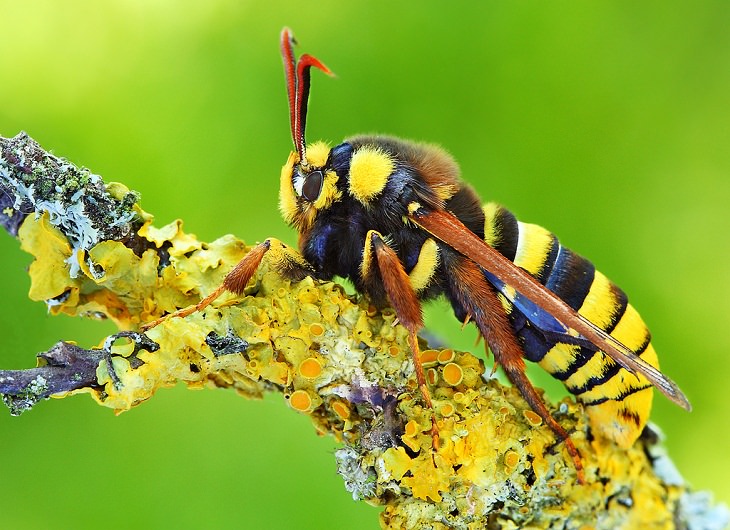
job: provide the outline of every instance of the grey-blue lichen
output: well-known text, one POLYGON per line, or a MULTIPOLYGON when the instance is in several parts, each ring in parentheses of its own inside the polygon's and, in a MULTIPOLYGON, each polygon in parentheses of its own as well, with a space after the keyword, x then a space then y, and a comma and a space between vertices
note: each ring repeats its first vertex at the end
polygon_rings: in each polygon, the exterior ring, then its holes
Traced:
POLYGON ((105 185, 101 177, 82 167, 78 167, 64 159, 43 151, 38 144, 22 131, 17 137, 0 142, 0 223, 14 235, 23 219, 31 213, 37 217, 47 212, 51 224, 56 227, 67 237, 73 251, 67 260, 70 278, 76 278, 81 270, 80 259, 86 259, 91 271, 96 271, 86 252, 100 242, 108 239, 123 240, 133 234, 135 226, 139 228, 139 211, 134 208, 139 196, 120 185, 105 185))
MULTIPOLYGON (((70 238, 76 248, 90 241, 77 232, 90 233, 83 222, 48 226, 52 214, 47 207, 39 218, 29 214, 18 232, 10 222, 4 224, 36 259, 28 271, 40 301, 55 297, 59 312, 75 315, 104 314, 124 330, 106 339, 102 348, 85 350, 64 342, 40 356, 47 363, 29 370, 0 372, 0 394, 20 398, 87 392, 100 404, 122 412, 149 400, 158 389, 184 382, 194 389, 207 385, 234 389, 243 396, 258 397, 269 391, 282 392, 291 409, 310 416, 318 433, 330 433, 346 445, 336 453, 338 469, 353 497, 384 506, 380 525, 389 528, 562 528, 568 530, 631 528, 718 528, 727 522, 727 509, 713 507, 707 496, 695 495, 650 449, 660 438, 646 436, 627 450, 594 436, 582 405, 566 399, 552 413, 570 433, 583 458, 587 481, 577 485, 575 471, 554 432, 535 418, 517 390, 485 376, 484 362, 467 352, 422 349, 421 359, 434 376, 429 382, 434 409, 426 409, 419 398, 405 328, 396 324, 393 311, 376 311, 362 297, 349 297, 340 286, 308 277, 296 282, 285 279, 265 259, 241 298, 226 298, 186 318, 171 318, 146 333, 136 332, 139 325, 193 302, 218 287, 224 275, 249 249, 231 236, 207 244, 184 232, 180 221, 159 229, 148 222, 127 234, 111 221, 104 226, 91 219, 93 229, 112 239, 97 243, 80 263, 80 279, 69 279, 70 238), (440 445, 435 449, 431 432, 434 415, 439 429, 440 445), (89 255, 105 274, 96 279, 89 255)), ((46 153, 18 155, 15 151, 39 147, 23 135, 11 141, 0 139, 4 163, 1 192, 10 213, 1 222, 22 211, 24 216, 65 194, 52 169, 45 180, 46 153), (36 183, 24 178, 31 173, 41 178, 36 183), (29 189, 44 191, 43 201, 29 189), (35 174, 28 160, 37 162, 35 174), (22 191, 7 188, 14 182, 22 191)), ((89 213, 96 188, 110 191, 87 173, 75 173, 67 190, 84 207, 75 214, 56 212, 65 221, 89 213), (74 188, 84 180, 89 192, 74 188)), ((125 218, 135 196, 110 192, 115 219, 125 218)), ((59 171, 68 171, 65 163, 55 162, 59 171)))
POLYGON ((711 494, 706 491, 685 491, 680 500, 679 523, 684 525, 689 530, 726 530, 730 521, 730 511, 726 505, 715 503, 711 494))
MULTIPOLYGON (((3 401, 8 408, 13 416, 18 416, 23 412, 31 408, 39 401, 47 397, 46 393, 49 387, 48 382, 43 375, 36 375, 25 388, 23 392, 13 395, 2 394, 3 401)), ((7 383, 4 379, 0 383, 7 383)))
POLYGON ((376 492, 376 481, 377 477, 374 471, 369 468, 363 469, 360 464, 361 460, 357 452, 352 447, 344 447, 335 451, 335 458, 337 462, 337 470, 339 475, 343 478, 346 490, 352 494, 353 500, 361 500, 374 497, 376 492))

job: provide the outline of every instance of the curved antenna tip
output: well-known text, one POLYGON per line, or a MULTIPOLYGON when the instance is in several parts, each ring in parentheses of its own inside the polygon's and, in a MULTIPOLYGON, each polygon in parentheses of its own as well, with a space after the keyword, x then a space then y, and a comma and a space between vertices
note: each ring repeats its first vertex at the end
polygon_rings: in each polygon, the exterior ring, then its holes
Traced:
POLYGON ((293 48, 296 42, 292 32, 288 27, 284 27, 281 32, 280 44, 285 70, 290 113, 290 123, 293 142, 301 161, 306 164, 306 151, 305 132, 308 100, 310 84, 310 70, 313 66, 330 76, 334 76, 333 72, 323 63, 316 58, 308 54, 304 54, 297 60, 293 48))

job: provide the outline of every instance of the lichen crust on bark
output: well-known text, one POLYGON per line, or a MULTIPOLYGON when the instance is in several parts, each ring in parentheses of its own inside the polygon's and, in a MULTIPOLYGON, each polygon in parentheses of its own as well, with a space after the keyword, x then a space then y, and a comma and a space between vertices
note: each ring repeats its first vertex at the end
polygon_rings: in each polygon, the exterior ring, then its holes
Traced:
MULTIPOLYGON (((331 434, 344 445, 336 453, 338 470, 354 498, 383 506, 381 525, 388 528, 636 528, 673 528, 680 522, 688 527, 693 508, 704 501, 706 520, 722 521, 727 514, 691 493, 678 474, 666 473, 667 463, 650 432, 628 451, 592 435, 582 406, 567 398, 551 406, 552 414, 571 435, 585 465, 586 484, 579 485, 566 448, 514 390, 489 375, 482 360, 471 353, 446 348, 432 349, 422 342, 422 358, 430 388, 440 441, 438 449, 432 448, 431 411, 423 405, 415 379, 406 332, 390 309, 376 310, 361 296, 349 296, 341 285, 307 278, 295 283, 281 276, 266 258, 241 297, 225 295, 204 310, 184 318, 171 318, 144 334, 136 332, 141 324, 196 302, 219 286, 224 276, 250 248, 232 235, 205 244, 183 230, 181 220, 156 229, 151 216, 134 203, 124 206, 135 215, 126 217, 134 230, 98 241, 88 248, 74 247, 66 224, 40 208, 16 225, 21 247, 32 255, 30 297, 46 303, 51 313, 113 320, 121 332, 101 341, 99 349, 85 350, 61 342, 44 356, 38 369, 0 373, 0 392, 12 396, 7 388, 25 386, 26 394, 15 395, 20 411, 44 397, 89 393, 99 404, 121 413, 150 399, 158 389, 183 382, 193 389, 209 386, 231 388, 246 398, 259 398, 266 392, 280 392, 292 410, 310 417, 317 432, 331 434), (78 268, 74 277, 70 257, 76 252, 78 268), (78 382, 64 386, 53 378, 78 382)), ((130 197, 127 188, 113 184, 112 201, 130 197)))

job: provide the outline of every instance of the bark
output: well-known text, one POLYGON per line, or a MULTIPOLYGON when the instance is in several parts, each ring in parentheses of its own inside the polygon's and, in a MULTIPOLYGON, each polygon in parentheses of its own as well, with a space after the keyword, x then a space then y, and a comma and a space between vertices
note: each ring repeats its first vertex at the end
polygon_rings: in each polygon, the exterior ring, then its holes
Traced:
POLYGON ((158 389, 182 381, 191 387, 212 386, 230 388, 245 397, 260 397, 265 392, 282 392, 293 410, 310 416, 318 431, 335 436, 343 445, 335 455, 346 488, 357 498, 384 507, 380 521, 385 528, 723 528, 729 520, 727 508, 713 505, 709 494, 690 491, 664 450, 654 428, 648 428, 634 447, 625 450, 592 435, 582 407, 569 399, 548 406, 581 452, 588 483, 579 485, 565 447, 531 410, 516 391, 485 374, 484 363, 470 353, 421 346, 442 442, 437 452, 431 448, 431 412, 422 406, 410 358, 406 330, 396 324, 392 310, 377 311, 362 297, 349 297, 339 285, 307 278, 297 283, 284 279, 264 262, 241 298, 225 296, 200 313, 168 320, 144 334, 136 331, 141 324, 195 302, 212 291, 249 248, 231 235, 206 244, 183 232, 181 221, 159 228, 152 226, 152 217, 138 206, 139 195, 118 184, 104 184, 101 178, 45 151, 25 134, 0 141, 0 224, 32 254, 30 299, 47 303, 50 312, 114 321, 121 332, 100 339, 100 348, 88 350, 61 341, 39 356, 38 368, 0 372, 0 391, 13 414, 19 414, 45 398, 84 393, 120 413, 150 399, 158 389))

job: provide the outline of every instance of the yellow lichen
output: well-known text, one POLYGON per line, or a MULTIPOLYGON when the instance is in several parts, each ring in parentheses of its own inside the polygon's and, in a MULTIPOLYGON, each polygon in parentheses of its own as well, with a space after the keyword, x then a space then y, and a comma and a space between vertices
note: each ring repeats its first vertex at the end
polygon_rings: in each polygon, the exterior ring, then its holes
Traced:
POLYGON ((311 357, 306 359, 300 364, 299 368, 299 372, 303 377, 313 379, 320 375, 322 371, 322 367, 320 363, 316 358, 311 357))
MULTIPOLYGON (((395 315, 390 308, 380 312, 365 300, 348 297, 340 286, 307 278, 299 283, 283 279, 265 259, 242 296, 225 295, 203 311, 184 318, 171 318, 145 334, 159 346, 159 350, 133 352, 131 343, 122 341, 112 347, 113 367, 122 384, 116 387, 104 361, 97 370, 98 386, 78 391, 91 393, 99 403, 120 412, 146 401, 159 389, 183 381, 193 389, 209 385, 232 388, 245 397, 258 397, 275 388, 286 394, 291 408, 309 414, 318 432, 329 432, 361 451, 359 466, 375 475, 371 502, 387 504, 382 521, 393 527, 428 521, 467 521, 474 527, 509 525, 543 527, 570 519, 590 525, 599 511, 617 527, 670 528, 671 520, 659 507, 677 502, 679 488, 658 488, 642 445, 623 450, 597 437, 590 438, 582 407, 567 401, 559 419, 583 457, 588 484, 576 487, 572 459, 554 434, 524 402, 516 389, 483 380, 484 363, 471 353, 423 348, 422 357, 435 410, 424 407, 412 370, 408 369, 408 332, 401 326, 394 326, 395 315), (209 344, 210 334, 244 339, 248 345, 239 352, 221 354, 209 344), (434 450, 430 422, 435 412, 440 442, 434 450), (362 442, 369 431, 380 435, 388 443, 362 442), (636 509, 620 502, 621 491, 630 491, 636 509), (386 414, 383 400, 385 395, 396 405, 386 414), (359 395, 364 387, 377 397, 359 395)), ((22 246, 37 257, 30 269, 33 297, 44 300, 68 293, 51 311, 72 314, 104 314, 125 330, 196 301, 213 290, 248 249, 232 236, 204 245, 183 231, 178 221, 157 230, 147 222, 139 232, 156 248, 169 248, 169 263, 160 270, 160 258, 152 247, 138 256, 121 242, 105 241, 80 258, 81 276, 70 280, 65 262, 70 256, 70 245, 43 216, 37 220, 30 216, 20 229, 22 246)))
POLYGON ((171 256, 183 256, 193 251, 201 248, 200 242, 192 235, 184 233, 182 229, 183 225, 182 221, 178 219, 169 224, 159 228, 154 227, 150 221, 146 223, 139 229, 138 234, 152 242, 159 248, 165 245, 172 244, 169 251, 171 256))
POLYGON ((406 436, 414 436, 420 431, 420 427, 419 423, 415 420, 411 420, 405 425, 404 434, 406 436))
POLYGON ((505 465, 509 468, 514 468, 519 462, 520 458, 518 453, 512 450, 510 450, 505 453, 504 457, 504 461, 505 465))
POLYGON ((408 477, 403 477, 402 483, 410 488, 415 498, 425 500, 430 499, 436 502, 441 502, 441 497, 440 492, 448 491, 449 485, 449 480, 448 475, 443 472, 443 470, 435 466, 432 459, 428 458, 420 458, 414 462, 410 469, 412 476, 408 477))
POLYGON ((312 403, 312 399, 310 395, 307 391, 303 390, 298 390, 293 392, 289 399, 290 406, 296 410, 303 412, 310 410, 312 403))
POLYGON ((341 419, 345 420, 349 419, 350 415, 350 408, 347 403, 338 400, 333 402, 331 406, 333 410, 341 419))
MULTIPOLYGON (((28 296, 31 300, 40 301, 50 300, 68 292, 74 296, 74 300, 69 300, 68 304, 75 304, 78 299, 78 292, 82 281, 69 278, 66 261, 72 254, 71 247, 67 240, 56 227, 52 226, 46 212, 37 219, 33 215, 28 216, 19 228, 18 236, 21 242, 21 248, 35 257, 28 270, 31 280, 31 285, 28 296)), ((52 305, 50 308, 55 314, 60 306, 52 305)))
POLYGON ((405 426, 405 432, 401 438, 404 444, 405 444, 414 452, 419 452, 421 448, 419 439, 421 432, 421 427, 418 421, 414 420, 410 420, 405 426))
POLYGON ((420 352, 420 360, 423 366, 427 366, 436 363, 438 360, 438 356, 440 352, 437 350, 427 349, 429 350, 424 350, 420 352))
POLYGON ((455 386, 459 385, 462 381, 464 376, 462 368, 458 364, 452 363, 448 363, 443 367, 442 374, 445 382, 446 382, 450 385, 455 386))
POLYGON ((438 353, 437 361, 442 364, 450 363, 454 360, 455 356, 455 352, 451 349, 445 349, 438 353))
POLYGON ((385 450, 380 458, 382 459, 384 466, 388 473, 380 478, 381 481, 393 480, 400 480, 409 471, 412 464, 412 460, 408 455, 403 447, 396 448, 389 448, 385 450))
POLYGON ((536 413, 531 410, 524 410, 523 413, 524 416, 531 425, 536 426, 540 425, 543 421, 541 417, 536 413))

